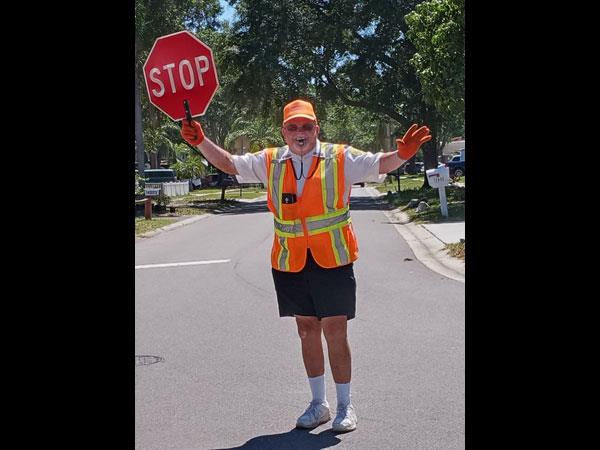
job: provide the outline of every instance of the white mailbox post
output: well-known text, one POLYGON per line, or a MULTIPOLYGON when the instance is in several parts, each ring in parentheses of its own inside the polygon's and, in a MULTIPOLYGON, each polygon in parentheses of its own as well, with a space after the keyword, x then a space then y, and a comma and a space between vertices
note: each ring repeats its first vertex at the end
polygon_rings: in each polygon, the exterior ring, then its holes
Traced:
POLYGON ((430 169, 426 171, 426 175, 427 175, 430 186, 438 189, 439 193, 440 203, 442 215, 445 217, 448 217, 447 199, 446 200, 445 186, 449 184, 450 177, 449 174, 449 167, 441 166, 435 169, 430 169))

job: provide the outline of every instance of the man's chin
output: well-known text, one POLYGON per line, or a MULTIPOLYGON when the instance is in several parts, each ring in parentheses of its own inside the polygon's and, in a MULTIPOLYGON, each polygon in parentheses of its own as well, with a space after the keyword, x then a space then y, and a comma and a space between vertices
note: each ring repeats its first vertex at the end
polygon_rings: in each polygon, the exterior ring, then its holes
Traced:
POLYGON ((310 143, 309 141, 305 141, 303 145, 300 145, 300 144, 296 142, 292 142, 291 145, 288 144, 289 147, 294 153, 305 154, 310 151, 314 148, 315 143, 310 143))

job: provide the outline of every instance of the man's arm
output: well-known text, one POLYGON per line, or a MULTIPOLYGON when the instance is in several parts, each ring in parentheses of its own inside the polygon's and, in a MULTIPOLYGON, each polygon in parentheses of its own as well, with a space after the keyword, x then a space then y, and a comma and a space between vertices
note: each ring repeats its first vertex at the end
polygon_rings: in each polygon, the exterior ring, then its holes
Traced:
POLYGON ((406 160, 400 158, 397 149, 396 151, 384 153, 379 160, 379 173, 381 174, 388 173, 395 170, 403 164, 406 160))
POLYGON ((184 139, 201 153, 209 162, 220 170, 228 174, 237 175, 238 172, 234 164, 232 155, 214 143, 209 139, 205 137, 200 124, 196 121, 192 121, 191 125, 185 120, 183 120, 181 134, 184 139))
POLYGON ((396 139, 397 147, 397 151, 385 153, 381 156, 379 161, 380 163, 379 173, 381 174, 390 172, 398 168, 405 162, 414 156, 422 144, 430 140, 432 137, 429 133, 429 129, 425 126, 418 128, 417 124, 413 124, 401 139, 396 139))
POLYGON ((225 173, 237 176, 238 172, 234 164, 232 155, 228 152, 217 145, 207 138, 206 138, 195 148, 199 149, 203 156, 213 165, 225 173))

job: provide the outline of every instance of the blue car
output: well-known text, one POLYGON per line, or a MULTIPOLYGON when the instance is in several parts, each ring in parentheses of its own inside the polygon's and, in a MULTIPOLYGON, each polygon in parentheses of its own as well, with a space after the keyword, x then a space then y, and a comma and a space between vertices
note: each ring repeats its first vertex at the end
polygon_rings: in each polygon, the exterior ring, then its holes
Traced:
POLYGON ((445 166, 449 168, 449 173, 452 178, 459 178, 465 175, 465 159, 460 155, 454 155, 449 161, 445 163, 445 166))

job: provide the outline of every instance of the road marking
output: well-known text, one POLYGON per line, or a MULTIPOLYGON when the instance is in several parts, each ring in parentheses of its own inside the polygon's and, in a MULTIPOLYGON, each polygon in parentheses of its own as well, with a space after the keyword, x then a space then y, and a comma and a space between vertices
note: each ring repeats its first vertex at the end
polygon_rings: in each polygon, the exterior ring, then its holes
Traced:
POLYGON ((170 267, 184 266, 199 265, 214 264, 230 262, 230 259, 223 260, 219 260, 197 261, 177 263, 155 264, 143 265, 139 265, 135 266, 135 269, 159 268, 170 267))

